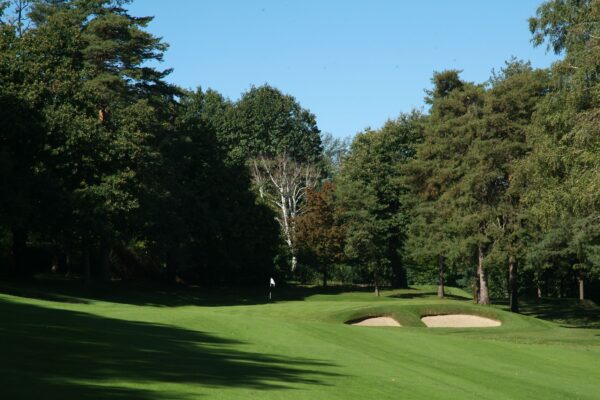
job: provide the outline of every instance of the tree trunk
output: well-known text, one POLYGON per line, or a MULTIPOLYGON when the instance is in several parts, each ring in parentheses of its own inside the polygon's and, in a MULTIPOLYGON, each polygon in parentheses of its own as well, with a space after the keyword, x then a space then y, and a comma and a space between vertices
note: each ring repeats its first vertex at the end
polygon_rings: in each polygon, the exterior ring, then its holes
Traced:
POLYGON ((379 297, 380 295, 378 281, 378 277, 376 272, 374 275, 374 279, 375 293, 374 291, 375 296, 379 297))
POLYGON ((537 289, 537 298, 540 299, 542 298, 542 292, 541 288, 538 282, 537 289))
POLYGON ((83 249, 82 255, 83 257, 83 278, 85 283, 90 283, 91 281, 91 274, 90 253, 90 249, 89 245, 85 245, 83 249))
POLYGON ((580 277, 578 278, 579 286, 579 298, 580 300, 584 300, 584 279, 580 277))
POLYGON ((65 256, 65 267, 67 272, 66 273, 66 277, 70 277, 72 274, 72 262, 70 253, 67 253, 65 256))
POLYGON ((169 283, 176 283, 177 274, 179 266, 179 252, 176 246, 172 248, 167 252, 166 269, 166 281, 169 283))
POLYGON ((293 231, 293 227, 290 223, 288 213, 289 211, 287 206, 287 202, 285 197, 282 192, 280 205, 281 213, 281 223, 285 237, 285 240, 288 245, 291 255, 292 253, 291 262, 291 271, 294 272, 297 266, 297 261, 295 245, 293 238, 294 233, 293 231))
POLYGON ((12 228, 12 246, 11 250, 12 254, 12 269, 11 274, 14 276, 27 276, 27 266, 25 261, 25 257, 27 252, 27 230, 20 228, 12 228))
POLYGON ((439 257, 438 255, 438 279, 437 296, 440 298, 444 298, 445 294, 444 281, 444 257, 440 255, 439 257))
POLYGON ((406 270, 403 266, 402 262, 402 258, 399 254, 398 250, 400 246, 397 239, 389 240, 388 246, 387 255, 390 261, 392 273, 392 286, 395 288, 407 288, 408 286, 406 270))
POLYGON ((487 278, 485 273, 484 264, 484 257, 482 245, 478 245, 478 264, 477 271, 479 278, 479 299, 478 304, 490 305, 490 302, 487 285, 487 278))
POLYGON ((60 269, 59 263, 59 259, 58 255, 54 254, 52 258, 51 272, 54 274, 58 273, 60 269))
POLYGON ((111 257, 112 251, 110 247, 104 248, 104 246, 101 250, 100 265, 100 278, 102 282, 108 282, 112 279, 110 259, 111 257))
POLYGON ((327 269, 324 269, 323 274, 323 287, 327 287, 328 279, 327 269))
POLYGON ((111 246, 108 241, 104 241, 101 245, 100 254, 100 277, 103 282, 108 282, 112 279, 111 273, 111 269, 110 260, 112 252, 111 246))
POLYGON ((510 310, 515 313, 519 312, 518 297, 518 283, 517 279, 518 275, 518 269, 517 271, 518 266, 514 256, 510 255, 509 258, 509 279, 510 301, 510 310))

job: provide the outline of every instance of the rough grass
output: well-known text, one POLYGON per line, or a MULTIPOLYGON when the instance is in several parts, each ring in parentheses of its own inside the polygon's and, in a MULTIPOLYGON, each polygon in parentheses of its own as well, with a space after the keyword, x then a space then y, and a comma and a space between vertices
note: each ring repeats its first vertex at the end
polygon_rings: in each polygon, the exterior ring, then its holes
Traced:
POLYGON ((437 300, 434 287, 418 287, 407 290, 384 291, 379 299, 368 292, 335 288, 324 291, 313 288, 278 288, 274 294, 277 302, 266 304, 264 291, 183 289, 158 287, 143 288, 120 285, 84 287, 70 281, 32 284, 0 284, 0 391, 3 399, 249 399, 365 399, 451 399, 596 399, 600 385, 600 336, 597 305, 567 300, 525 303, 523 312, 532 316, 509 314, 502 306, 484 307, 473 305, 464 291, 452 290, 453 299, 437 300), (503 326, 495 328, 428 329, 419 321, 422 314, 470 313, 502 320, 503 326), (371 315, 391 315, 399 321, 403 328, 350 327, 343 322, 371 315))

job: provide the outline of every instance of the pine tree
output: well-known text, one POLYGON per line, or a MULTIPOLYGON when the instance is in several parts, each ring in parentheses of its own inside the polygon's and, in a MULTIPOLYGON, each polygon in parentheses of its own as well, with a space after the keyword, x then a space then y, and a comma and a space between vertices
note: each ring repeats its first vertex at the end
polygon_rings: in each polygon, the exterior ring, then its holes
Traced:
MULTIPOLYGON (((600 243, 600 238, 596 230, 600 200, 597 189, 600 185, 600 173, 599 140, 600 80, 598 75, 600 50, 600 27, 597 23, 600 13, 600 4, 595 1, 563 1, 554 0, 543 3, 538 9, 536 17, 529 19, 535 45, 547 43, 548 47, 558 53, 564 52, 565 58, 553 65, 551 91, 538 108, 530 140, 534 148, 523 169, 530 174, 529 189, 525 196, 532 219, 543 233, 538 238, 539 243, 561 244, 562 249, 554 249, 553 253, 560 251, 562 262, 568 262, 579 283, 580 297, 583 298, 584 281, 598 274, 599 270, 596 256, 600 243), (557 242, 546 236, 557 232, 566 232, 566 238, 557 242)), ((545 265, 545 260, 540 260, 537 264, 545 265)))

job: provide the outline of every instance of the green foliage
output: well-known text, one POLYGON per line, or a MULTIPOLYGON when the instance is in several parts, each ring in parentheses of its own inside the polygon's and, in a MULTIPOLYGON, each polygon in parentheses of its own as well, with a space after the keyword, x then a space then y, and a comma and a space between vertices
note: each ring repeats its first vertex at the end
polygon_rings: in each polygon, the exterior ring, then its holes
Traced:
POLYGON ((366 129, 349 142, 320 132, 315 117, 293 97, 267 85, 252 88, 233 102, 213 90, 184 91, 165 82, 170 70, 156 67, 168 45, 146 31, 152 17, 135 17, 127 11, 128 0, 0 0, 0 261, 7 271, 24 274, 49 267, 94 278, 147 276, 201 283, 264 282, 267 277, 313 281, 315 269, 326 278, 406 287, 407 281, 429 283, 443 278, 480 291, 482 299, 489 280, 492 297, 519 292, 571 296, 578 281, 588 284, 600 277, 600 61, 600 2, 588 0, 549 0, 542 4, 529 22, 534 45, 545 45, 564 57, 547 70, 534 70, 528 62, 511 59, 486 82, 480 84, 462 81, 458 69, 434 73, 427 95, 428 113, 403 114, 376 130, 366 129), (274 189, 273 171, 287 184, 288 228, 278 229, 273 208, 263 197, 265 188, 274 189), (249 167, 257 159, 264 160, 263 168, 262 186, 253 187, 249 167), (295 265, 298 240, 306 267, 293 276, 285 264, 295 265), (288 167, 293 167, 298 185, 290 191, 288 167), (304 198, 306 188, 322 187, 304 198), (285 161, 275 168, 274 160, 285 161))
MULTIPOLYGON (((11 233, 13 259, 35 238, 36 245, 49 244, 57 256, 64 253, 71 262, 64 270, 81 270, 88 280, 93 277, 111 278, 110 263, 122 264, 120 257, 149 261, 148 270, 165 270, 169 280, 185 270, 186 279, 219 283, 227 277, 229 281, 262 281, 272 274, 273 260, 279 240, 271 211, 256 203, 245 164, 228 160, 226 144, 218 138, 227 126, 231 105, 214 91, 187 93, 163 81, 171 70, 157 70, 151 62, 160 61, 167 45, 144 30, 152 18, 131 16, 124 7, 127 2, 116 0, 89 0, 83 1, 36 1, 27 16, 34 26, 21 34, 15 24, 3 24, 0 33, 0 96, 2 125, 10 127, 0 135, 0 188, 11 195, 2 197, 0 225, 11 233)), ((128 277, 132 275, 120 267, 113 269, 128 277)), ((301 116, 306 113, 293 103, 301 116)))
POLYGON ((328 133, 322 135, 321 140, 323 147, 322 162, 322 166, 321 168, 326 179, 333 179, 339 173, 342 163, 349 152, 351 140, 348 138, 340 139, 328 133))
POLYGON ((536 276, 547 277, 551 270, 548 265, 555 265, 555 275, 563 275, 568 281, 573 274, 582 280, 598 274, 597 249, 600 244, 596 229, 600 201, 597 194, 599 182, 598 168, 600 161, 598 154, 597 113, 600 106, 598 70, 598 57, 600 50, 597 21, 600 11, 599 3, 592 1, 549 1, 540 6, 535 17, 530 20, 530 26, 536 46, 545 42, 557 53, 564 52, 564 59, 553 65, 550 92, 537 109, 530 138, 533 150, 522 166, 521 175, 528 181, 524 199, 527 205, 528 216, 534 230, 532 251, 529 255, 530 268, 535 271, 536 276))
POLYGON ((302 107, 292 96, 283 94, 280 90, 267 85, 257 87, 252 87, 248 92, 244 93, 239 101, 230 110, 227 121, 218 132, 219 138, 225 145, 233 159, 239 161, 261 156, 272 157, 284 154, 298 162, 315 164, 320 161, 322 148, 320 134, 314 115, 302 107))
POLYGON ((397 120, 388 121, 381 130, 376 131, 368 130, 357 135, 351 144, 350 153, 344 160, 339 174, 336 178, 338 193, 337 197, 342 216, 342 220, 347 227, 346 248, 347 256, 360 268, 364 268, 368 276, 377 284, 390 279, 395 286, 406 286, 406 274, 402 259, 403 245, 406 235, 407 215, 406 206, 401 199, 406 190, 401 179, 401 166, 408 162, 414 155, 415 145, 421 138, 420 122, 422 117, 419 113, 401 115, 397 120))

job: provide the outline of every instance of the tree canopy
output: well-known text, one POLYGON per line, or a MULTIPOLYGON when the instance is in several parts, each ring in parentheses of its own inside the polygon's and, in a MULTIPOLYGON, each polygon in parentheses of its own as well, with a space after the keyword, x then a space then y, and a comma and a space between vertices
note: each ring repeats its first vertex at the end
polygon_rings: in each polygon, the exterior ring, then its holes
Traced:
POLYGON ((315 115, 292 96, 271 85, 253 86, 234 101, 209 88, 184 89, 167 82, 171 69, 159 67, 168 45, 146 29, 153 17, 131 15, 127 0, 0 0, 0 268, 4 275, 25 278, 39 271, 62 273, 85 280, 148 279, 198 284, 264 284, 269 277, 295 282, 332 284, 349 283, 399 287, 438 283, 438 296, 444 296, 445 283, 473 290, 474 299, 483 305, 507 297, 513 311, 518 311, 518 295, 585 296, 585 288, 596 297, 600 272, 600 63, 600 4, 591 0, 547 0, 529 21, 533 46, 546 46, 561 57, 548 69, 534 69, 529 62, 511 58, 485 82, 466 82, 458 69, 434 72, 424 100, 428 109, 405 112, 376 129, 368 128, 347 139, 320 132, 315 115))

